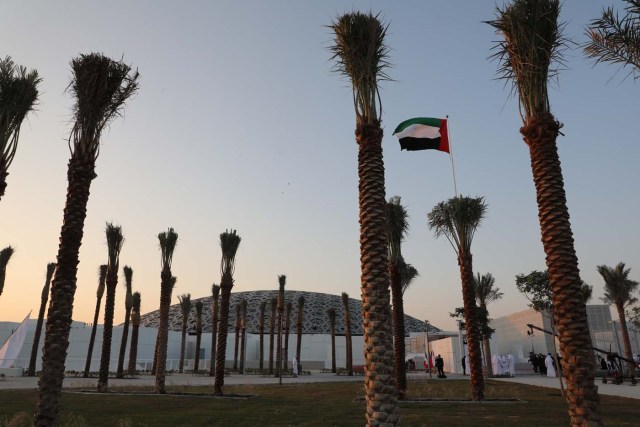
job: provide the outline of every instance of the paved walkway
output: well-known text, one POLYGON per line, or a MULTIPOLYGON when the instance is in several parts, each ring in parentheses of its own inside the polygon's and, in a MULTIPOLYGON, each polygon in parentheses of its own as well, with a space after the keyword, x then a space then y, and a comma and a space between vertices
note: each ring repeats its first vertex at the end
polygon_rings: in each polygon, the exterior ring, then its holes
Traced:
MULTIPOLYGON (((363 382, 363 376, 347 376, 328 373, 312 372, 312 375, 300 376, 295 378, 283 377, 283 384, 309 383, 320 382, 363 382)), ((600 380, 596 380, 600 394, 640 399, 640 385, 633 386, 626 382, 620 385, 616 385, 609 383, 603 384, 600 380)), ((558 379, 539 375, 519 375, 512 378, 498 378, 494 380, 513 382, 555 389, 559 389, 558 379)), ((189 374, 174 374, 166 377, 166 385, 213 385, 213 378, 208 376, 196 376, 189 374)), ((225 378, 225 385, 244 384, 278 384, 278 378, 255 375, 243 375, 233 374, 225 378)), ((7 377, 5 381, 0 381, 0 390, 17 389, 36 389, 38 378, 30 377, 7 377)), ((148 375, 143 375, 135 379, 121 379, 109 378, 109 384, 113 386, 153 386, 155 382, 155 377, 148 375)), ((64 379, 63 388, 97 388, 97 378, 80 378, 70 377, 64 379)), ((408 373, 408 380, 423 380, 429 378, 428 373, 408 373)), ((447 379, 439 380, 433 375, 434 380, 443 381, 455 379, 469 379, 469 376, 464 376, 457 374, 449 374, 447 379)))

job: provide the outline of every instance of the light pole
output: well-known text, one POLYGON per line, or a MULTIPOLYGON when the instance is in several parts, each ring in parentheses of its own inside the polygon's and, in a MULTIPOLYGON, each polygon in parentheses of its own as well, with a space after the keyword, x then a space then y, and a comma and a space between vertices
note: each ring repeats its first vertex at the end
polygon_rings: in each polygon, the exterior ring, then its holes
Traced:
POLYGON ((429 321, 425 319, 425 346, 427 361, 427 365, 430 379, 432 379, 431 360, 431 354, 429 350, 429 333, 428 329, 429 325, 429 321))

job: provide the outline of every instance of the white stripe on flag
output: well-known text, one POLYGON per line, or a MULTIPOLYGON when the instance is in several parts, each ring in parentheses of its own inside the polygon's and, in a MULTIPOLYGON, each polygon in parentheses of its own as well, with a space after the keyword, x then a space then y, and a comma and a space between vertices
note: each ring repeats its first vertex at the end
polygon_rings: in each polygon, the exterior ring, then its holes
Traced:
POLYGON ((433 139, 441 137, 440 128, 418 124, 414 124, 394 135, 399 139, 406 137, 422 138, 426 138, 433 139))

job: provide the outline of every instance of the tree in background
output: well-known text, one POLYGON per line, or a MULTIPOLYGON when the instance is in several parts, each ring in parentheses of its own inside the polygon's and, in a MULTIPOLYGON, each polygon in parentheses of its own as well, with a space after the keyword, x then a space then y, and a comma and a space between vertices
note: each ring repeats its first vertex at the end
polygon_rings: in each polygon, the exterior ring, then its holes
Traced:
POLYGON ((461 276, 464 310, 465 325, 468 344, 471 383, 473 400, 484 400, 484 381, 482 371, 481 348, 480 344, 481 338, 480 330, 481 322, 476 303, 471 247, 472 241, 475 233, 486 213, 486 205, 482 197, 473 198, 457 196, 435 206, 428 216, 429 226, 434 232, 436 237, 445 236, 456 253, 461 276))
POLYGON ((270 304, 271 311, 269 327, 270 327, 269 357, 269 375, 274 375, 274 340, 276 320, 277 298, 271 298, 271 306, 270 304))
POLYGON ((348 376, 353 376, 353 358, 352 347, 351 326, 351 322, 349 304, 349 297, 347 293, 343 292, 341 295, 342 303, 344 312, 345 324, 346 355, 346 371, 348 376))
POLYGON ((363 306, 363 332, 364 336, 366 419, 368 424, 381 424, 396 425, 399 421, 397 410, 397 392, 394 384, 393 365, 393 343, 387 253, 387 237, 385 227, 385 180, 382 150, 381 103, 378 82, 390 79, 385 71, 388 67, 388 48, 385 42, 387 26, 371 13, 350 12, 337 17, 329 26, 335 36, 330 49, 336 62, 335 71, 350 79, 356 116, 356 139, 358 147, 359 203, 361 279, 361 291, 363 306))
POLYGON ((242 309, 240 301, 236 304, 235 323, 235 335, 234 354, 233 371, 238 371, 239 344, 240 340, 241 318, 241 311, 242 309))
POLYGON ((301 363, 301 355, 302 335, 303 329, 304 311, 305 299, 303 295, 298 298, 297 315, 297 322, 296 326, 297 332, 296 355, 296 359, 300 365, 301 363))
POLYGON ((98 392, 104 393, 108 391, 108 383, 111 352, 113 323, 115 306, 115 299, 118 281, 119 263, 119 257, 124 240, 121 227, 115 226, 111 223, 107 223, 106 230, 106 235, 108 250, 108 259, 106 281, 106 290, 105 313, 104 319, 102 348, 98 384, 97 388, 98 392))
POLYGON ((180 348, 179 373, 183 373, 184 369, 184 364, 186 344, 186 338, 188 321, 192 303, 191 302, 191 297, 190 293, 178 295, 178 298, 182 316, 181 327, 181 344, 180 348))
POLYGON ((38 86, 42 81, 36 70, 27 71, 25 67, 16 65, 8 55, 5 59, 0 59, 0 200, 4 196, 7 184, 8 169, 16 154, 21 125, 24 120, 37 104, 39 95, 38 86))
POLYGON ((493 376, 491 355, 490 340, 493 330, 489 334, 485 334, 485 330, 489 327, 489 323, 488 304, 502 298, 504 294, 495 285, 495 278, 489 273, 482 275, 478 272, 475 277, 475 290, 476 300, 480 310, 485 315, 481 327, 482 339, 484 351, 485 363, 489 376, 493 376))
POLYGON ((165 232, 158 233, 159 244, 161 251, 161 284, 158 333, 156 342, 155 373, 155 394, 166 394, 165 382, 169 320, 169 313, 171 302, 171 296, 177 280, 173 275, 171 270, 172 260, 178 239, 178 235, 171 227, 165 232))
POLYGON ((81 245, 91 182, 96 177, 95 166, 99 151, 102 132, 115 117, 122 115, 126 101, 138 91, 139 73, 121 61, 114 61, 96 52, 71 60, 73 77, 68 89, 75 97, 73 112, 73 125, 69 139, 71 157, 68 166, 68 185, 57 258, 57 266, 51 286, 51 300, 49 305, 37 405, 34 422, 36 426, 50 426, 58 423, 59 400, 64 376, 68 338, 71 325, 79 259, 79 250, 81 245))
POLYGON ((402 296, 411 285, 414 279, 419 276, 419 272, 415 267, 410 264, 408 264, 403 260, 402 264, 403 268, 401 276, 402 292, 402 296))
POLYGON ((246 332, 247 310, 247 300, 243 299, 241 302, 241 331, 240 329, 241 335, 241 345, 239 367, 239 371, 242 375, 244 372, 244 366, 246 351, 246 332))
POLYGON ((277 306, 277 337, 276 360, 276 376, 281 378, 282 374, 282 346, 283 324, 284 303, 285 299, 285 293, 286 275, 279 275, 278 278, 279 286, 277 306))
POLYGON ((85 364, 84 376, 86 379, 89 375, 90 368, 95 339, 96 336, 99 317, 101 306, 101 302, 105 289, 106 283, 107 265, 101 265, 99 268, 99 281, 97 291, 97 299, 91 335, 90 338, 88 350, 86 363, 85 364))
POLYGON ((29 366, 27 372, 27 376, 35 376, 35 372, 38 349, 39 345, 46 307, 48 300, 50 287, 50 283, 56 267, 56 263, 49 263, 47 266, 45 283, 41 295, 41 302, 35 331, 29 366))
MULTIPOLYGON (((601 300, 607 304, 614 305, 618 313, 621 330, 623 338, 625 357, 630 360, 634 360, 633 357, 625 312, 626 308, 638 302, 638 298, 634 296, 640 286, 639 282, 629 279, 630 268, 625 268, 625 263, 621 262, 614 267, 603 265, 597 266, 597 270, 603 278, 605 283, 604 288, 604 296, 601 300)), ((635 368, 634 363, 628 362, 629 375, 635 376, 635 368)))
POLYGON ((133 270, 128 266, 124 266, 123 270, 125 277, 126 294, 125 299, 125 316, 119 356, 116 376, 119 378, 124 378, 124 362, 126 350, 132 306, 132 278, 133 270))
POLYGON ((286 305, 286 312, 284 334, 284 362, 285 370, 288 370, 289 343, 289 338, 291 322, 292 303, 289 301, 286 305))
POLYGON ((331 355, 332 363, 331 372, 335 374, 337 370, 336 363, 336 359, 335 336, 335 329, 336 313, 335 309, 331 308, 327 310, 327 314, 329 319, 329 323, 331 339, 331 355))
POLYGON ((1 296, 4 288, 6 277, 6 272, 7 266, 14 252, 13 247, 9 246, 1 250, 0 251, 0 296, 1 296))
POLYGON ((196 314, 196 346, 194 366, 194 372, 198 373, 200 364, 200 351, 202 332, 202 321, 203 305, 202 301, 198 300, 195 304, 196 314))
POLYGON ((219 396, 223 394, 226 351, 230 297, 234 283, 233 276, 235 268, 235 258, 241 239, 234 230, 228 231, 228 230, 220 235, 220 244, 222 253, 221 266, 221 281, 220 285, 221 291, 220 317, 217 337, 218 341, 216 352, 216 358, 214 388, 214 394, 219 396))
POLYGON ((559 19, 561 6, 559 0, 514 0, 509 4, 496 10, 496 19, 487 23, 505 38, 496 44, 494 57, 501 61, 500 72, 503 78, 513 83, 513 92, 518 95, 520 111, 523 123, 520 131, 529 149, 536 194, 543 247, 546 255, 546 263, 554 302, 553 306, 563 358, 563 372, 567 380, 567 399, 570 417, 574 425, 590 424, 599 425, 601 421, 597 388, 594 383, 595 377, 595 361, 590 348, 591 340, 586 311, 586 305, 581 297, 581 283, 567 204, 561 167, 556 141, 562 124, 552 115, 548 93, 548 81, 558 77, 558 64, 562 64, 562 53, 567 44, 563 34, 564 24, 559 19))
POLYGON ((217 345, 218 318, 219 310, 219 301, 220 287, 214 283, 212 286, 212 335, 209 376, 214 376, 215 372, 216 345, 217 345))
POLYGON ((259 330, 259 370, 262 372, 264 368, 264 338, 265 314, 267 302, 263 300, 260 305, 259 330))
POLYGON ((138 341, 140 322, 141 324, 141 295, 138 291, 132 294, 132 311, 131 315, 132 331, 130 348, 129 359, 128 372, 130 376, 134 376, 136 374, 137 354, 138 341))

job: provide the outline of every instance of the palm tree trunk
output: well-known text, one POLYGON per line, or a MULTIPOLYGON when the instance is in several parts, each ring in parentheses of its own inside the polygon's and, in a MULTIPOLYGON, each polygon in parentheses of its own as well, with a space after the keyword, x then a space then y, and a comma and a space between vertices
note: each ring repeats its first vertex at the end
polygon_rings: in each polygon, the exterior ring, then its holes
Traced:
POLYGON ((210 366, 210 370, 209 375, 213 377, 215 373, 216 357, 216 347, 217 343, 218 323, 218 315, 219 307, 217 301, 214 301, 213 306, 212 331, 211 357, 210 366))
POLYGON ((468 346, 468 359, 470 363, 469 373, 471 378, 472 394, 473 400, 479 401, 484 399, 484 380, 482 370, 482 357, 480 343, 480 334, 477 309, 475 297, 475 289, 472 265, 472 255, 467 253, 461 252, 458 259, 461 276, 465 322, 468 346))
POLYGON ((123 331, 120 349, 117 369, 116 376, 118 378, 124 378, 124 362, 129 329, 131 310, 131 308, 127 308, 125 315, 125 318, 123 327, 123 331))
POLYGON ((103 336, 101 358, 98 384, 97 388, 98 392, 108 392, 108 387, 109 368, 110 362, 112 338, 113 322, 115 306, 115 298, 117 282, 117 271, 114 271, 110 268, 107 274, 105 313, 103 329, 103 336))
POLYGON ((167 351, 168 333, 169 311, 171 303, 172 277, 171 271, 167 268, 163 268, 161 275, 161 288, 159 321, 157 345, 157 354, 155 364, 155 394, 165 394, 166 390, 165 385, 166 373, 167 351))
POLYGON ((296 359, 300 365, 301 363, 301 345, 302 341, 303 319, 303 310, 300 310, 300 305, 299 307, 298 307, 300 311, 299 311, 297 319, 297 323, 296 327, 297 329, 296 334, 297 332, 296 353, 296 359))
POLYGON ((394 348, 394 362, 396 387, 399 399, 405 399, 407 388, 407 384, 405 364, 405 335, 404 314, 402 289, 400 273, 397 265, 390 263, 389 270, 390 271, 392 300, 393 320, 394 348))
POLYGON ((487 338, 485 338, 482 343, 484 350, 484 355, 485 365, 487 373, 487 377, 493 377, 493 373, 491 359, 491 355, 490 340, 487 338))
POLYGON ((543 247, 546 255, 546 262, 553 298, 554 317, 557 323, 561 351, 563 358, 563 370, 567 385, 566 397, 573 425, 593 424, 598 426, 602 423, 599 410, 599 399, 595 383, 595 364, 591 348, 591 340, 586 311, 586 304, 581 292, 581 282, 566 201, 560 162, 557 151, 556 140, 560 125, 550 113, 539 113, 520 129, 530 150, 531 163, 536 192, 543 247))
POLYGON ((240 336, 240 329, 238 324, 236 324, 235 329, 235 335, 234 354, 233 371, 237 371, 238 367, 239 344, 240 336))
MULTIPOLYGON (((625 357, 630 360, 634 360, 631 348, 629 332, 628 331, 625 314, 624 307, 623 305, 616 305, 618 313, 623 339, 625 353, 625 357)), ((635 364, 631 362, 627 362, 628 370, 630 376, 635 376, 635 364)))
POLYGON ((269 363, 269 375, 274 375, 274 346, 275 324, 275 310, 272 309, 270 320, 270 328, 269 363))
POLYGON ((365 394, 367 406, 366 412, 367 424, 372 425, 384 424, 395 425, 400 421, 397 411, 397 394, 394 382, 393 363, 393 345, 388 268, 388 246, 385 209, 386 205, 384 165, 381 145, 383 134, 379 121, 374 125, 357 125, 356 136, 359 146, 358 158, 360 229, 361 292, 363 305, 363 326, 365 357, 365 394))
POLYGON ((51 302, 49 306, 42 362, 42 373, 40 377, 38 399, 34 422, 37 427, 56 425, 58 421, 59 399, 64 375, 69 333, 72 320, 73 304, 76 287, 76 274, 79 261, 79 250, 82 240, 84 223, 91 182, 95 177, 94 162, 83 162, 71 158, 68 168, 68 187, 57 259, 57 267, 51 290, 51 302))
POLYGON ((279 304, 278 308, 277 327, 278 328, 277 335, 276 360, 276 377, 281 377, 282 373, 282 344, 283 322, 283 310, 279 304))
POLYGON ((35 372, 36 362, 39 345, 44 318, 46 307, 48 301, 49 289, 49 284, 47 283, 41 297, 41 303, 39 311, 37 323, 35 331, 30 360, 30 362, 27 374, 29 376, 35 376, 35 372))
POLYGON ((97 298, 93 324, 89 344, 86 363, 85 364, 84 376, 86 379, 89 375, 91 363, 92 356, 97 329, 99 319, 99 315, 101 307, 101 298, 97 298))
POLYGON ((158 327, 158 332, 156 338, 156 342, 154 350, 154 354, 152 364, 151 375, 155 376, 157 368, 158 352, 160 340, 160 332, 158 327))
POLYGON ((200 350, 201 342, 202 330, 200 329, 195 333, 197 333, 196 338, 196 348, 194 366, 194 372, 198 372, 199 371, 200 359, 200 350))
POLYGON ((349 307, 348 302, 345 306, 345 329, 346 351, 346 370, 348 376, 353 376, 353 353, 352 346, 351 323, 349 307))
POLYGON ((181 331, 181 343, 180 352, 179 369, 179 373, 183 373, 184 367, 184 361, 186 341, 187 319, 183 312, 182 326, 181 331))
POLYGON ((336 374, 337 370, 336 358, 335 337, 335 324, 332 323, 330 327, 331 329, 331 355, 332 365, 331 372, 336 374))
POLYGON ((241 333, 241 348, 240 353, 239 370, 242 375, 244 372, 244 366, 246 350, 246 328, 242 326, 241 333))
POLYGON ((264 368, 264 312, 262 312, 261 315, 259 326, 259 369, 261 372, 264 368))
POLYGON ((290 311, 287 311, 286 320, 285 319, 284 341, 284 356, 283 361, 285 370, 288 370, 288 362, 289 346, 289 342, 290 320, 290 311))
MULTIPOLYGON (((137 321, 133 320, 132 331, 130 349, 129 357, 128 372, 130 376, 134 376, 136 372, 137 357, 137 353, 139 330, 139 318, 137 321)), ((139 317, 139 314, 135 315, 139 317)))
POLYGON ((221 283, 221 298, 220 315, 218 333, 218 340, 216 354, 215 379, 214 382, 214 395, 221 396, 223 392, 224 379, 226 356, 227 332, 228 328, 228 323, 229 307, 231 291, 233 284, 221 283))

